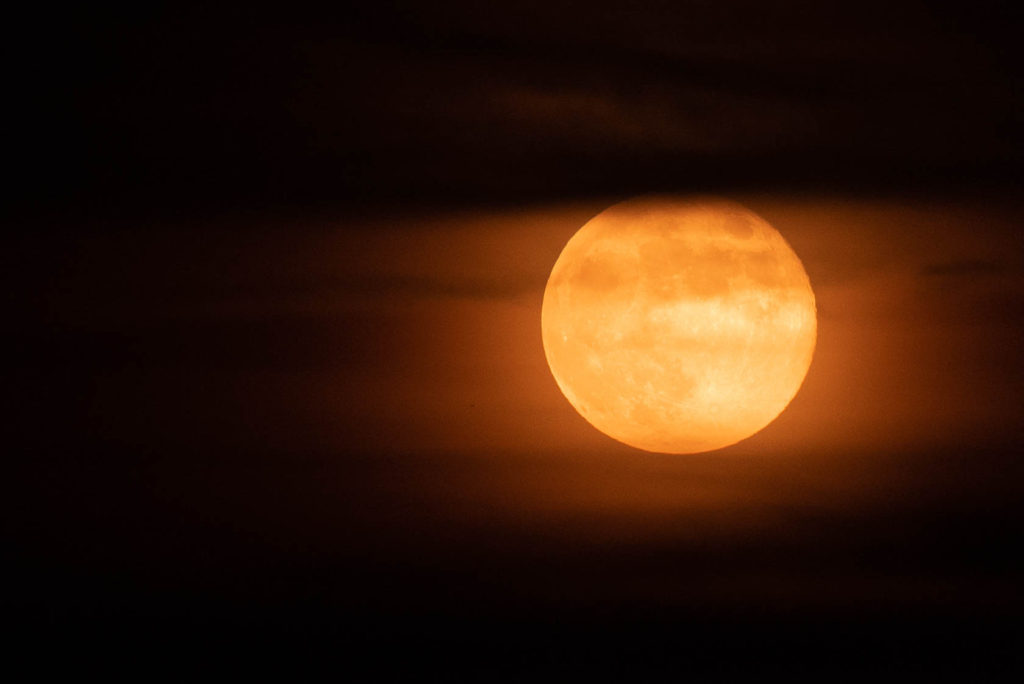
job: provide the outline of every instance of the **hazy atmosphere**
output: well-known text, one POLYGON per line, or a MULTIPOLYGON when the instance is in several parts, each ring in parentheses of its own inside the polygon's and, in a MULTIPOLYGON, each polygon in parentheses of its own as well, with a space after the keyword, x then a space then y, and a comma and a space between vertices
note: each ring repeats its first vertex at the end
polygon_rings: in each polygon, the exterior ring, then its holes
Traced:
POLYGON ((1019 669, 1024 421, 1024 217, 1019 24, 999 2, 951 8, 922 3, 695 3, 478 5, 454 1, 337 9, 329 14, 162 9, 17 18, 6 247, 4 336, 13 347, 5 383, 4 534, 12 583, 1 604, 26 647, 80 652, 90 662, 106 662, 103 644, 124 643, 138 658, 251 655, 339 662, 391 672, 537 677, 589 672, 609 674, 958 672, 989 675, 1019 669), (778 419, 750 438, 718 451, 685 455, 642 452, 599 433, 566 402, 544 358, 540 311, 549 274, 567 241, 594 215, 627 198, 650 193, 713 196, 738 202, 776 227, 802 261, 817 300, 817 346, 802 388, 778 419))

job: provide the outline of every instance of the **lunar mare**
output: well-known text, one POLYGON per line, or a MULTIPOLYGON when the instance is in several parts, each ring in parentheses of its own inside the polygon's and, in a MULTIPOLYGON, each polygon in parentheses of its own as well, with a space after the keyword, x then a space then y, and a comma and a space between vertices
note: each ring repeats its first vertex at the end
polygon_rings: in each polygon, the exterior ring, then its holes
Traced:
POLYGON ((570 239, 552 269, 545 291, 542 312, 542 341, 549 366, 564 396, 589 423, 612 438, 644 450, 669 453, 694 453, 722 448, 749 437, 773 421, 795 396, 810 366, 816 339, 815 297, 803 265, 780 233, 762 218, 738 204, 722 200, 648 196, 615 205, 593 218, 570 239))

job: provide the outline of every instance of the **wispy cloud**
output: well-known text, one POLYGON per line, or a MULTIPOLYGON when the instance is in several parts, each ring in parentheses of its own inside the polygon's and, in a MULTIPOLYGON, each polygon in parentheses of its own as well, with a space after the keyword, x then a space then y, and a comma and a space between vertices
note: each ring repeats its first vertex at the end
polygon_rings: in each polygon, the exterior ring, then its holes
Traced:
POLYGON ((921 272, 923 276, 947 278, 980 277, 1000 273, 1006 269, 1005 264, 997 261, 978 259, 964 259, 931 263, 924 266, 921 272))

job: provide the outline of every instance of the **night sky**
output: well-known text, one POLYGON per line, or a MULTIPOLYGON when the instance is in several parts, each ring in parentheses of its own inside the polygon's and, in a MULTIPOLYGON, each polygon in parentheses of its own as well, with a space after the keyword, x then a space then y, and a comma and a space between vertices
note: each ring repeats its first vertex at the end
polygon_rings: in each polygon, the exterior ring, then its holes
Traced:
POLYGON ((15 652, 48 654, 40 663, 124 664, 127 657, 171 671, 211 658, 227 666, 326 664, 343 672, 438 674, 484 678, 775 673, 822 676, 936 672, 989 676, 1022 669, 1024 454, 1024 42, 1010 3, 814 2, 483 3, 442 0, 338 5, 330 12, 162 8, 13 14, 8 29, 3 336, 10 345, 4 382, 3 611, 15 652), (545 280, 566 241, 593 215, 632 195, 667 192, 729 197, 768 219, 802 258, 818 301, 818 344, 807 380, 788 409, 758 435, 718 452, 669 456, 638 451, 595 432, 562 397, 544 361, 539 318, 545 280))

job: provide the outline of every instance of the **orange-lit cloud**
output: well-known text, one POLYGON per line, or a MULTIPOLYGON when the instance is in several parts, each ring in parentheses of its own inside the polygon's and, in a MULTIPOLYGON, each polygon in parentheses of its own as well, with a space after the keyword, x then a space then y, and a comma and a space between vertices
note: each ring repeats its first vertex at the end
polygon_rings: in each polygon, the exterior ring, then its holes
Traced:
MULTIPOLYGON (((195 365, 225 377, 248 371, 265 391, 240 400, 241 385, 217 384, 224 413, 242 400, 258 428, 224 425, 215 434, 245 441, 265 431, 265 439, 311 445, 461 452, 615 448, 583 422, 562 399, 546 366, 540 342, 540 302, 547 275, 565 241, 588 219, 614 201, 610 199, 576 204, 367 218, 328 217, 291 225, 253 228, 258 241, 202 237, 202 260, 191 260, 197 246, 173 233, 109 235, 80 249, 60 278, 50 283, 52 303, 31 313, 88 335, 80 354, 102 354, 103 345, 130 345, 134 351, 117 362, 158 375, 195 365)), ((1001 362, 1016 353, 1024 280, 1013 206, 976 203, 754 197, 740 198, 780 230, 804 262, 816 294, 820 319, 817 352, 802 391, 774 425, 733 449, 736 453, 939 447, 951 443, 995 443, 1013 436, 1021 384, 1018 370, 1001 362)), ((97 405, 118 404, 141 425, 155 424, 164 399, 148 398, 144 376, 113 368, 97 386, 97 405)), ((219 413, 213 408, 203 413, 176 412, 175 438, 186 439, 219 413)), ((132 420, 111 423, 110 411, 98 411, 97 431, 131 432, 132 420)))

